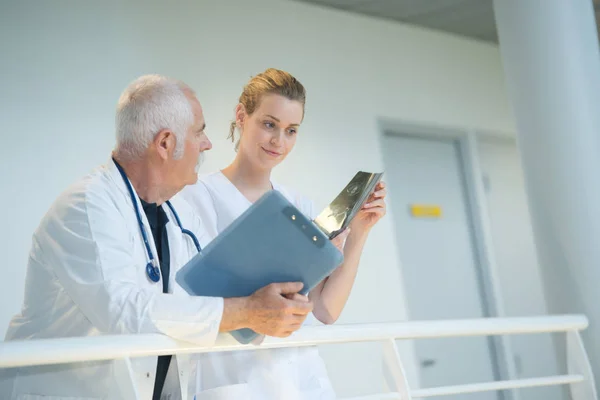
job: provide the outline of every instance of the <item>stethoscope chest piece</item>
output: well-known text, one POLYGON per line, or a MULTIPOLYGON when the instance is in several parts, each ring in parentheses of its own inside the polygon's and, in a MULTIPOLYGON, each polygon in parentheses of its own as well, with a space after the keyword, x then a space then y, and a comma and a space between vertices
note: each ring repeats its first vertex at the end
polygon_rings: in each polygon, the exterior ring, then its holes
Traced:
MULTIPOLYGON (((124 171, 117 161, 112 158, 129 192, 135 211, 137 220, 146 250, 149 261, 146 266, 146 273, 149 280, 155 283, 159 282, 161 277, 161 272, 157 260, 155 259, 151 249, 147 234, 143 224, 141 214, 136 199, 133 188, 124 171)), ((184 235, 188 235, 192 240, 198 252, 202 251, 201 250, 200 244, 194 233, 186 229, 184 229, 178 215, 170 201, 166 201, 166 203, 172 212, 180 229, 184 235)))
POLYGON ((151 281, 155 283, 159 282, 160 278, 160 271, 158 267, 151 260, 146 266, 146 273, 148 277, 151 281))

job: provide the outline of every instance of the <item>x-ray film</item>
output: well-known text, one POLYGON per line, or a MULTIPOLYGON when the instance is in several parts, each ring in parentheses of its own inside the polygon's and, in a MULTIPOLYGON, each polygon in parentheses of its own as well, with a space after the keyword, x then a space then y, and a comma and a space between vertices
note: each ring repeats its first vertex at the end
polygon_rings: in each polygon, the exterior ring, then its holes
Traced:
POLYGON ((383 173, 371 173, 359 171, 336 198, 317 217, 314 222, 331 240, 342 232, 350 223, 369 197, 373 192, 378 182, 382 179, 383 173))

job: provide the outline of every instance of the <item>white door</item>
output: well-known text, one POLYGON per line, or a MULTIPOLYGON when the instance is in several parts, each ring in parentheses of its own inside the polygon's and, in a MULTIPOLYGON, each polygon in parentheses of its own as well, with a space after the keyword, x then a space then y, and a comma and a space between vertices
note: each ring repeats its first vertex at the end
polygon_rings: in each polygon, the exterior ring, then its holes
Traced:
MULTIPOLYGON (((540 269, 536 253, 530 215, 528 208, 522 170, 516 145, 510 142, 480 142, 479 147, 480 160, 489 211, 492 239, 494 247, 504 309, 507 316, 527 316, 547 314, 547 310, 540 269)), ((555 350, 550 333, 538 335, 520 335, 511 337, 511 341, 518 377, 526 378, 555 375, 559 373, 555 350)), ((521 399, 532 399, 559 400, 564 398, 564 389, 560 387, 543 387, 534 389, 525 389, 521 391, 521 399)))
MULTIPOLYGON (((393 216, 401 265, 405 284, 409 313, 412 320, 426 320, 480 318, 486 316, 481 290, 463 175, 458 145, 452 140, 432 140, 392 135, 384 135, 384 159, 390 198, 391 212, 393 216), (441 218, 414 218, 409 208, 415 204, 439 205, 442 212, 441 218)), ((428 387, 490 381, 495 380, 493 356, 489 338, 483 337, 417 340, 414 344, 420 366, 421 387, 428 387)), ((500 396, 493 392, 468 395, 447 396, 443 399, 497 400, 500 396)))

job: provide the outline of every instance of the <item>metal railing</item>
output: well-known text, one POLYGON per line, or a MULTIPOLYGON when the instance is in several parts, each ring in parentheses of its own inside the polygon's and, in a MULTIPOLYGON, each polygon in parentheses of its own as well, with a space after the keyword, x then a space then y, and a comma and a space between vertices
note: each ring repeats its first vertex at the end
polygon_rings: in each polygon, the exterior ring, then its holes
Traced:
POLYGON ((417 321, 394 323, 305 327, 286 339, 268 338, 259 346, 243 346, 228 335, 220 335, 214 346, 204 347, 178 341, 162 335, 153 334, 84 337, 5 342, 0 343, 0 368, 56 364, 172 354, 185 354, 227 351, 310 346, 339 343, 380 342, 384 343, 384 363, 393 381, 393 392, 353 398, 353 400, 382 399, 400 399, 404 400, 458 394, 558 385, 569 385, 573 400, 591 400, 597 398, 593 375, 579 332, 588 326, 587 317, 577 315, 539 317, 425 321, 417 321), (421 389, 410 389, 396 345, 397 340, 458 337, 547 333, 552 332, 566 332, 567 366, 567 375, 561 375, 524 379, 517 379, 421 389))

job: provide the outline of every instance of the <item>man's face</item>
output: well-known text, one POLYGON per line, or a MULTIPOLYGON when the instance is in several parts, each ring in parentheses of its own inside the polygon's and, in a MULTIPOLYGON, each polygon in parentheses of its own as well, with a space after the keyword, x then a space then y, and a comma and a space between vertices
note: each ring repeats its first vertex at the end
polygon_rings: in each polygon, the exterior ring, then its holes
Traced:
POLYGON ((177 160, 173 160, 174 167, 172 170, 173 174, 170 178, 174 184, 181 190, 184 186, 196 183, 198 176, 198 171, 204 155, 203 152, 211 149, 212 145, 205 132, 206 126, 201 105, 193 93, 186 93, 192 107, 194 118, 194 122, 190 127, 186 133, 183 156, 177 160))

